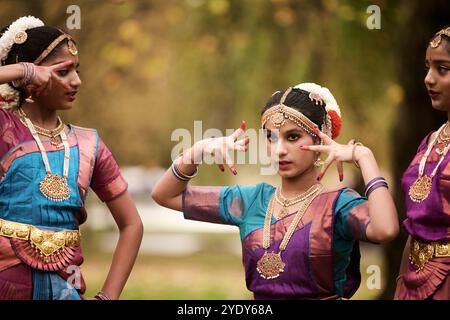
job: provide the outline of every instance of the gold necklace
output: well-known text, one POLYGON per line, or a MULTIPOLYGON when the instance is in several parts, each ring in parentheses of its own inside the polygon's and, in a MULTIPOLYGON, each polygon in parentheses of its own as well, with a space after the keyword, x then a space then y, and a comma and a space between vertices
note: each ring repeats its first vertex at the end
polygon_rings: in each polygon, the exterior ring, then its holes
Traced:
POLYGON ((283 207, 279 213, 279 216, 282 217, 288 214, 289 213, 288 208, 294 205, 307 199, 315 190, 315 185, 311 187, 305 192, 290 199, 284 197, 281 193, 281 187, 276 189, 275 198, 278 203, 283 206, 283 207))
MULTIPOLYGON (((34 126, 35 129, 38 134, 46 137, 50 138, 50 143, 54 146, 59 146, 60 144, 59 137, 62 131, 64 130, 65 126, 60 117, 58 116, 57 120, 58 124, 56 128, 51 130, 51 129, 42 128, 42 127, 35 125, 34 126)), ((24 119, 27 118, 27 115, 22 108, 19 108, 17 112, 18 112, 19 118, 22 123, 26 126, 28 125, 24 119)))
POLYGON ((33 124, 29 118, 24 117, 24 120, 39 148, 46 170, 46 175, 40 183, 40 190, 43 195, 50 200, 55 201, 61 201, 69 199, 70 195, 70 189, 68 185, 68 177, 70 157, 70 150, 64 130, 60 132, 61 139, 64 147, 64 153, 63 176, 56 174, 52 174, 48 158, 45 149, 33 124))
POLYGON ((424 175, 426 161, 432 150, 437 141, 441 131, 444 130, 448 123, 446 123, 440 127, 434 139, 430 142, 426 151, 422 157, 419 164, 419 170, 418 177, 414 183, 410 186, 409 191, 409 196, 411 200, 418 203, 422 201, 427 198, 431 190, 432 181, 437 171, 445 156, 448 152, 450 148, 450 144, 447 144, 440 155, 440 159, 432 172, 429 176, 424 175))
POLYGON ((450 140, 450 134, 448 134, 447 135, 446 130, 449 126, 449 122, 447 121, 444 129, 440 131, 438 135, 437 142, 439 144, 446 144, 444 145, 439 147, 435 150, 438 155, 442 155, 446 146, 450 140))
POLYGON ((285 265, 281 257, 281 253, 286 249, 287 245, 295 230, 299 222, 303 217, 310 204, 318 194, 322 191, 323 187, 321 184, 317 184, 313 186, 315 192, 311 192, 309 196, 299 209, 285 234, 279 247, 278 253, 272 252, 267 252, 270 245, 270 237, 271 219, 273 215, 274 207, 274 197, 272 197, 268 206, 264 223, 263 236, 263 247, 266 251, 257 263, 257 270, 262 278, 267 279, 272 279, 276 278, 284 271, 285 265))

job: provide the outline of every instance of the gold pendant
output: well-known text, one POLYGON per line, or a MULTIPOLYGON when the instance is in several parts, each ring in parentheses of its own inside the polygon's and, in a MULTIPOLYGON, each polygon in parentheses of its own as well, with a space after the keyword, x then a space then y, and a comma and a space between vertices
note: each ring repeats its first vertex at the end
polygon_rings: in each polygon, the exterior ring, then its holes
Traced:
POLYGON ((280 253, 268 253, 267 250, 257 263, 257 270, 260 274, 262 278, 267 279, 272 279, 276 278, 284 271, 285 263, 282 261, 280 253))
POLYGON ((431 189, 432 181, 431 177, 429 177, 425 175, 426 176, 419 176, 417 179, 410 188, 409 191, 409 195, 412 201, 416 202, 420 202, 427 198, 429 194, 431 189))
POLYGON ((284 207, 280 210, 279 215, 281 217, 283 217, 289 213, 287 208, 285 207, 284 207))
POLYGON ((44 179, 40 183, 40 189, 43 195, 49 199, 53 201, 61 201, 69 199, 70 195, 70 189, 68 185, 66 177, 62 177, 56 174, 47 174, 44 179))
POLYGON ((59 144, 60 146, 60 142, 57 136, 50 138, 50 141, 51 145, 55 146, 56 148, 59 144))

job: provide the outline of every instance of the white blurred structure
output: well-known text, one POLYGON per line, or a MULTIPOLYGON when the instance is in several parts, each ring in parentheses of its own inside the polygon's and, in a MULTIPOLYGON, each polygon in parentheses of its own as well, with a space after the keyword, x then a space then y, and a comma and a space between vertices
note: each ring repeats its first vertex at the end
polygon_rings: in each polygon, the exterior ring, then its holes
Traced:
MULTIPOLYGON (((222 248, 224 247, 234 254, 241 254, 241 248, 238 229, 233 226, 214 224, 188 220, 184 220, 183 213, 160 206, 153 201, 150 195, 152 188, 166 170, 161 168, 153 169, 146 169, 142 167, 130 167, 121 169, 123 175, 129 185, 128 190, 135 199, 137 208, 144 225, 144 237, 140 252, 169 255, 180 255, 187 254, 203 249, 203 243, 201 237, 209 234, 224 235, 234 235, 231 242, 227 236, 227 243, 218 244, 222 248)), ((90 204, 87 208, 88 216, 86 227, 96 231, 108 231, 117 227, 105 204, 98 202, 90 204)), ((118 236, 117 232, 107 232, 104 237, 105 248, 110 251, 114 249, 118 236)))

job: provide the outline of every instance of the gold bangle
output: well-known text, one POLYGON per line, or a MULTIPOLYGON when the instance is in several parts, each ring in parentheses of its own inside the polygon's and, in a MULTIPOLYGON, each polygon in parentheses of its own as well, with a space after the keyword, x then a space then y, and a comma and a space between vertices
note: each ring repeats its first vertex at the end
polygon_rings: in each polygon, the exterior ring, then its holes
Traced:
POLYGON ((358 163, 355 158, 355 151, 357 146, 363 146, 363 144, 359 142, 355 142, 357 143, 354 143, 352 153, 352 159, 354 163, 357 168, 361 168, 360 167, 358 163))

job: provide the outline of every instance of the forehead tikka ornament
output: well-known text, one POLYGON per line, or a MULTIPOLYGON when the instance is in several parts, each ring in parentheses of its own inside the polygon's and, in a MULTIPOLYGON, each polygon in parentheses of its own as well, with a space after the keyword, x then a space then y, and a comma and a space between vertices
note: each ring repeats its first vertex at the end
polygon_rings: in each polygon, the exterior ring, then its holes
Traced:
POLYGON ((63 40, 68 39, 68 48, 69 52, 73 55, 77 55, 78 51, 70 35, 63 33, 52 42, 40 55, 33 63, 37 65, 41 63, 63 40))
POLYGON ((448 28, 440 30, 440 31, 436 33, 432 40, 431 39, 430 44, 431 48, 437 48, 440 44, 442 40, 442 35, 444 35, 448 37, 450 37, 450 27, 448 27, 448 28))
POLYGON ((292 86, 286 90, 281 99, 279 104, 270 108, 263 113, 262 120, 262 126, 263 128, 269 119, 273 125, 278 129, 284 125, 287 119, 291 120, 313 137, 317 137, 317 135, 313 130, 318 126, 302 113, 298 111, 293 108, 284 105, 284 102, 289 93, 292 91, 292 86))
POLYGON ((78 50, 74 41, 70 39, 68 41, 68 51, 74 56, 78 54, 78 50))

